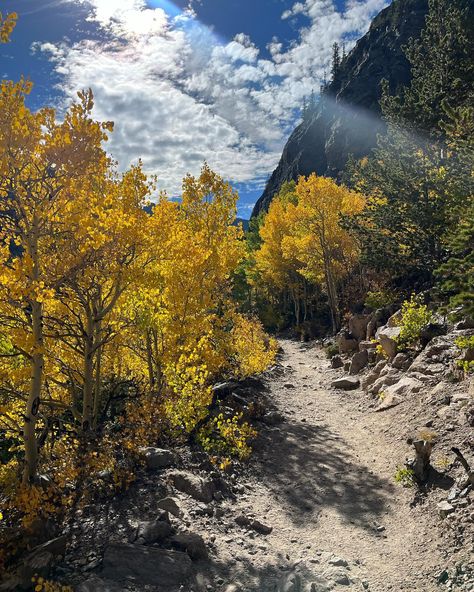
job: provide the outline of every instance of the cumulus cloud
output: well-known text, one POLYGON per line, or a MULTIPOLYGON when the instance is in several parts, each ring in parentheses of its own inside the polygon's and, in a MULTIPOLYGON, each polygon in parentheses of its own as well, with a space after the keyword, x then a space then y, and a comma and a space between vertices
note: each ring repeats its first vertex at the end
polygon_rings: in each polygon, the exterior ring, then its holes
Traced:
POLYGON ((197 173, 204 160, 228 179, 254 189, 260 187, 277 162, 285 139, 295 122, 295 115, 304 97, 317 88, 329 63, 332 43, 345 38, 349 43, 365 32, 373 15, 388 4, 388 0, 349 0, 343 13, 337 10, 332 0, 308 0, 297 2, 282 14, 282 18, 298 17, 303 20, 298 38, 287 47, 275 37, 268 45, 269 58, 264 57, 250 38, 242 32, 226 43, 197 21, 194 9, 196 2, 190 2, 187 11, 170 16, 161 8, 150 9, 145 0, 68 0, 88 6, 88 19, 104 32, 102 41, 85 40, 72 44, 36 43, 33 50, 43 52, 53 63, 62 80, 61 89, 67 103, 78 89, 92 87, 96 100, 95 117, 116 122, 109 149, 123 169, 141 157, 147 171, 158 175, 160 187, 175 195, 179 193, 182 177, 188 172, 197 173))

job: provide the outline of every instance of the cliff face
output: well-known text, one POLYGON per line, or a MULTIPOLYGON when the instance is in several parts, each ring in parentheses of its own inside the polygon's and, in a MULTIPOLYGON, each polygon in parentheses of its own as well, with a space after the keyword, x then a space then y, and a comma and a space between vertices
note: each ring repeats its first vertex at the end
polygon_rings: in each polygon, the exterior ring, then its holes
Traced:
POLYGON ((411 37, 418 37, 424 26, 429 0, 394 0, 391 5, 382 11, 373 21, 367 34, 359 40, 354 48, 343 62, 336 78, 330 85, 311 117, 307 117, 293 132, 284 149, 280 162, 268 182, 263 194, 256 204, 252 216, 267 209, 273 197, 284 182, 312 173, 339 178, 350 155, 360 158, 368 154, 375 145, 377 134, 383 130, 383 124, 380 119, 379 101, 381 93, 380 83, 384 79, 388 80, 392 93, 410 81, 410 68, 402 49, 411 37))

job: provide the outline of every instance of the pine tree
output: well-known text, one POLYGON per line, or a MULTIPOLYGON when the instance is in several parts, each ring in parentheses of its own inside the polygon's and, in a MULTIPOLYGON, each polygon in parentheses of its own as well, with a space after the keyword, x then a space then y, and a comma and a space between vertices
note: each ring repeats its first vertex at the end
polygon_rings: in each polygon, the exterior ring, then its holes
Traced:
POLYGON ((340 47, 339 45, 336 41, 333 45, 332 50, 332 63, 331 67, 332 79, 336 80, 337 77, 340 69, 341 62, 340 51, 340 47))

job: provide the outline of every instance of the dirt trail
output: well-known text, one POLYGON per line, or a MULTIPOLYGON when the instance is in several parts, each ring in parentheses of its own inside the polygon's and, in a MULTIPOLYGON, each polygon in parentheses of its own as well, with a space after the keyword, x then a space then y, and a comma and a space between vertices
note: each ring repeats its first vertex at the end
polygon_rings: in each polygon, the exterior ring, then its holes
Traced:
POLYGON ((406 444, 390 441, 384 433, 390 420, 388 415, 359 411, 357 401, 362 392, 342 393, 329 387, 334 371, 328 370, 328 362, 321 349, 283 340, 282 374, 269 380, 270 397, 285 420, 277 425, 264 430, 260 449, 255 454, 248 478, 243 481, 242 493, 236 502, 223 507, 226 517, 241 513, 252 516, 273 528, 272 534, 266 536, 246 531, 229 521, 224 521, 224 529, 216 534, 215 547, 217 554, 213 571, 221 580, 223 590, 248 591, 322 592, 326 590, 352 590, 428 592, 439 589, 432 575, 443 562, 437 546, 437 534, 422 507, 409 507, 414 492, 405 490, 394 482, 395 467, 402 462, 406 444))

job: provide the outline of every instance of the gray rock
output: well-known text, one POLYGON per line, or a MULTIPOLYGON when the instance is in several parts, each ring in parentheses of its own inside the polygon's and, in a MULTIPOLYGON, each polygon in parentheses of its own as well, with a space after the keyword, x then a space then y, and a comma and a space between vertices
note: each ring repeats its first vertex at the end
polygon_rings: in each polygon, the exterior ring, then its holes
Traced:
POLYGON ((335 583, 339 585, 347 586, 350 585, 350 581, 346 572, 344 568, 334 566, 326 569, 322 574, 324 578, 335 583))
POLYGON ((170 535, 172 530, 170 524, 161 517, 153 521, 141 522, 138 526, 136 539, 141 542, 142 541, 146 544, 151 544, 162 541, 170 535))
POLYGON ((158 501, 157 506, 158 508, 163 510, 173 515, 178 518, 182 517, 182 512, 177 503, 172 497, 167 497, 158 501))
POLYGON ((349 319, 349 330, 352 336, 359 341, 365 340, 367 332, 367 327, 371 319, 371 315, 357 314, 353 314, 349 319))
POLYGON ((393 359, 397 353, 397 338, 400 336, 401 328, 397 326, 391 327, 387 325, 387 326, 379 328, 376 334, 376 339, 379 341, 382 348, 389 359, 393 359))
POLYGON ((393 394, 384 395, 375 411, 378 412, 384 411, 399 405, 403 402, 403 399, 393 394))
POLYGON ((202 537, 195 533, 187 532, 189 533, 178 533, 171 538, 172 545, 182 551, 184 551, 194 560, 199 560, 206 559, 208 555, 205 543, 202 537))
POLYGON ((203 478, 186 471, 175 471, 169 474, 169 478, 174 487, 180 491, 189 495, 195 499, 204 503, 209 503, 212 501, 215 488, 212 482, 208 479, 203 478))
POLYGON ((392 366, 397 369, 404 371, 408 370, 409 366, 411 365, 411 361, 410 359, 406 354, 402 353, 398 353, 395 357, 392 362, 392 366))
POLYGON ((242 527, 253 530, 261 534, 266 535, 270 534, 273 530, 273 528, 264 524, 257 520, 249 518, 244 515, 240 515, 235 518, 235 523, 242 527))
POLYGON ((284 420, 285 419, 283 415, 277 411, 271 411, 267 413, 266 413, 263 418, 263 422, 269 425, 273 426, 281 424, 284 420))
POLYGON ((368 350, 372 350, 376 349, 377 343, 373 341, 361 341, 359 344, 359 351, 368 350))
POLYGON ((344 367, 344 362, 342 359, 340 355, 335 355, 331 360, 331 366, 333 369, 337 369, 343 367, 344 367))
POLYGON ((349 371, 350 375, 355 375, 359 373, 363 369, 367 366, 368 362, 368 351, 365 349, 354 354, 351 360, 350 370, 349 371))
POLYGON ((423 383, 415 378, 410 376, 404 376, 394 384, 387 387, 384 392, 387 396, 392 395, 400 397, 406 397, 411 394, 418 393, 423 387, 423 383))
POLYGON ((116 543, 106 547, 103 562, 103 576, 107 579, 119 582, 131 581, 136 585, 150 585, 168 587, 183 585, 187 583, 192 571, 192 561, 186 553, 137 545, 116 543))
POLYGON ((341 332, 336 338, 336 342, 339 349, 339 354, 344 354, 357 351, 358 349, 358 341, 351 336, 351 335, 346 332, 341 332))
POLYGON ((438 514, 439 514, 441 518, 445 518, 449 515, 453 513, 456 509, 447 501, 443 501, 437 504, 438 514))
POLYGON ((159 470, 167 468, 176 464, 176 458, 173 452, 169 450, 152 447, 147 447, 145 448, 141 448, 140 451, 144 456, 146 465, 149 470, 159 470))
POLYGON ((329 565, 341 567, 346 567, 348 566, 348 562, 342 558, 335 556, 331 558, 328 560, 329 565))
POLYGON ((357 389, 360 385, 360 380, 352 376, 345 377, 334 380, 331 384, 334 388, 338 389, 347 390, 345 391, 357 389))

